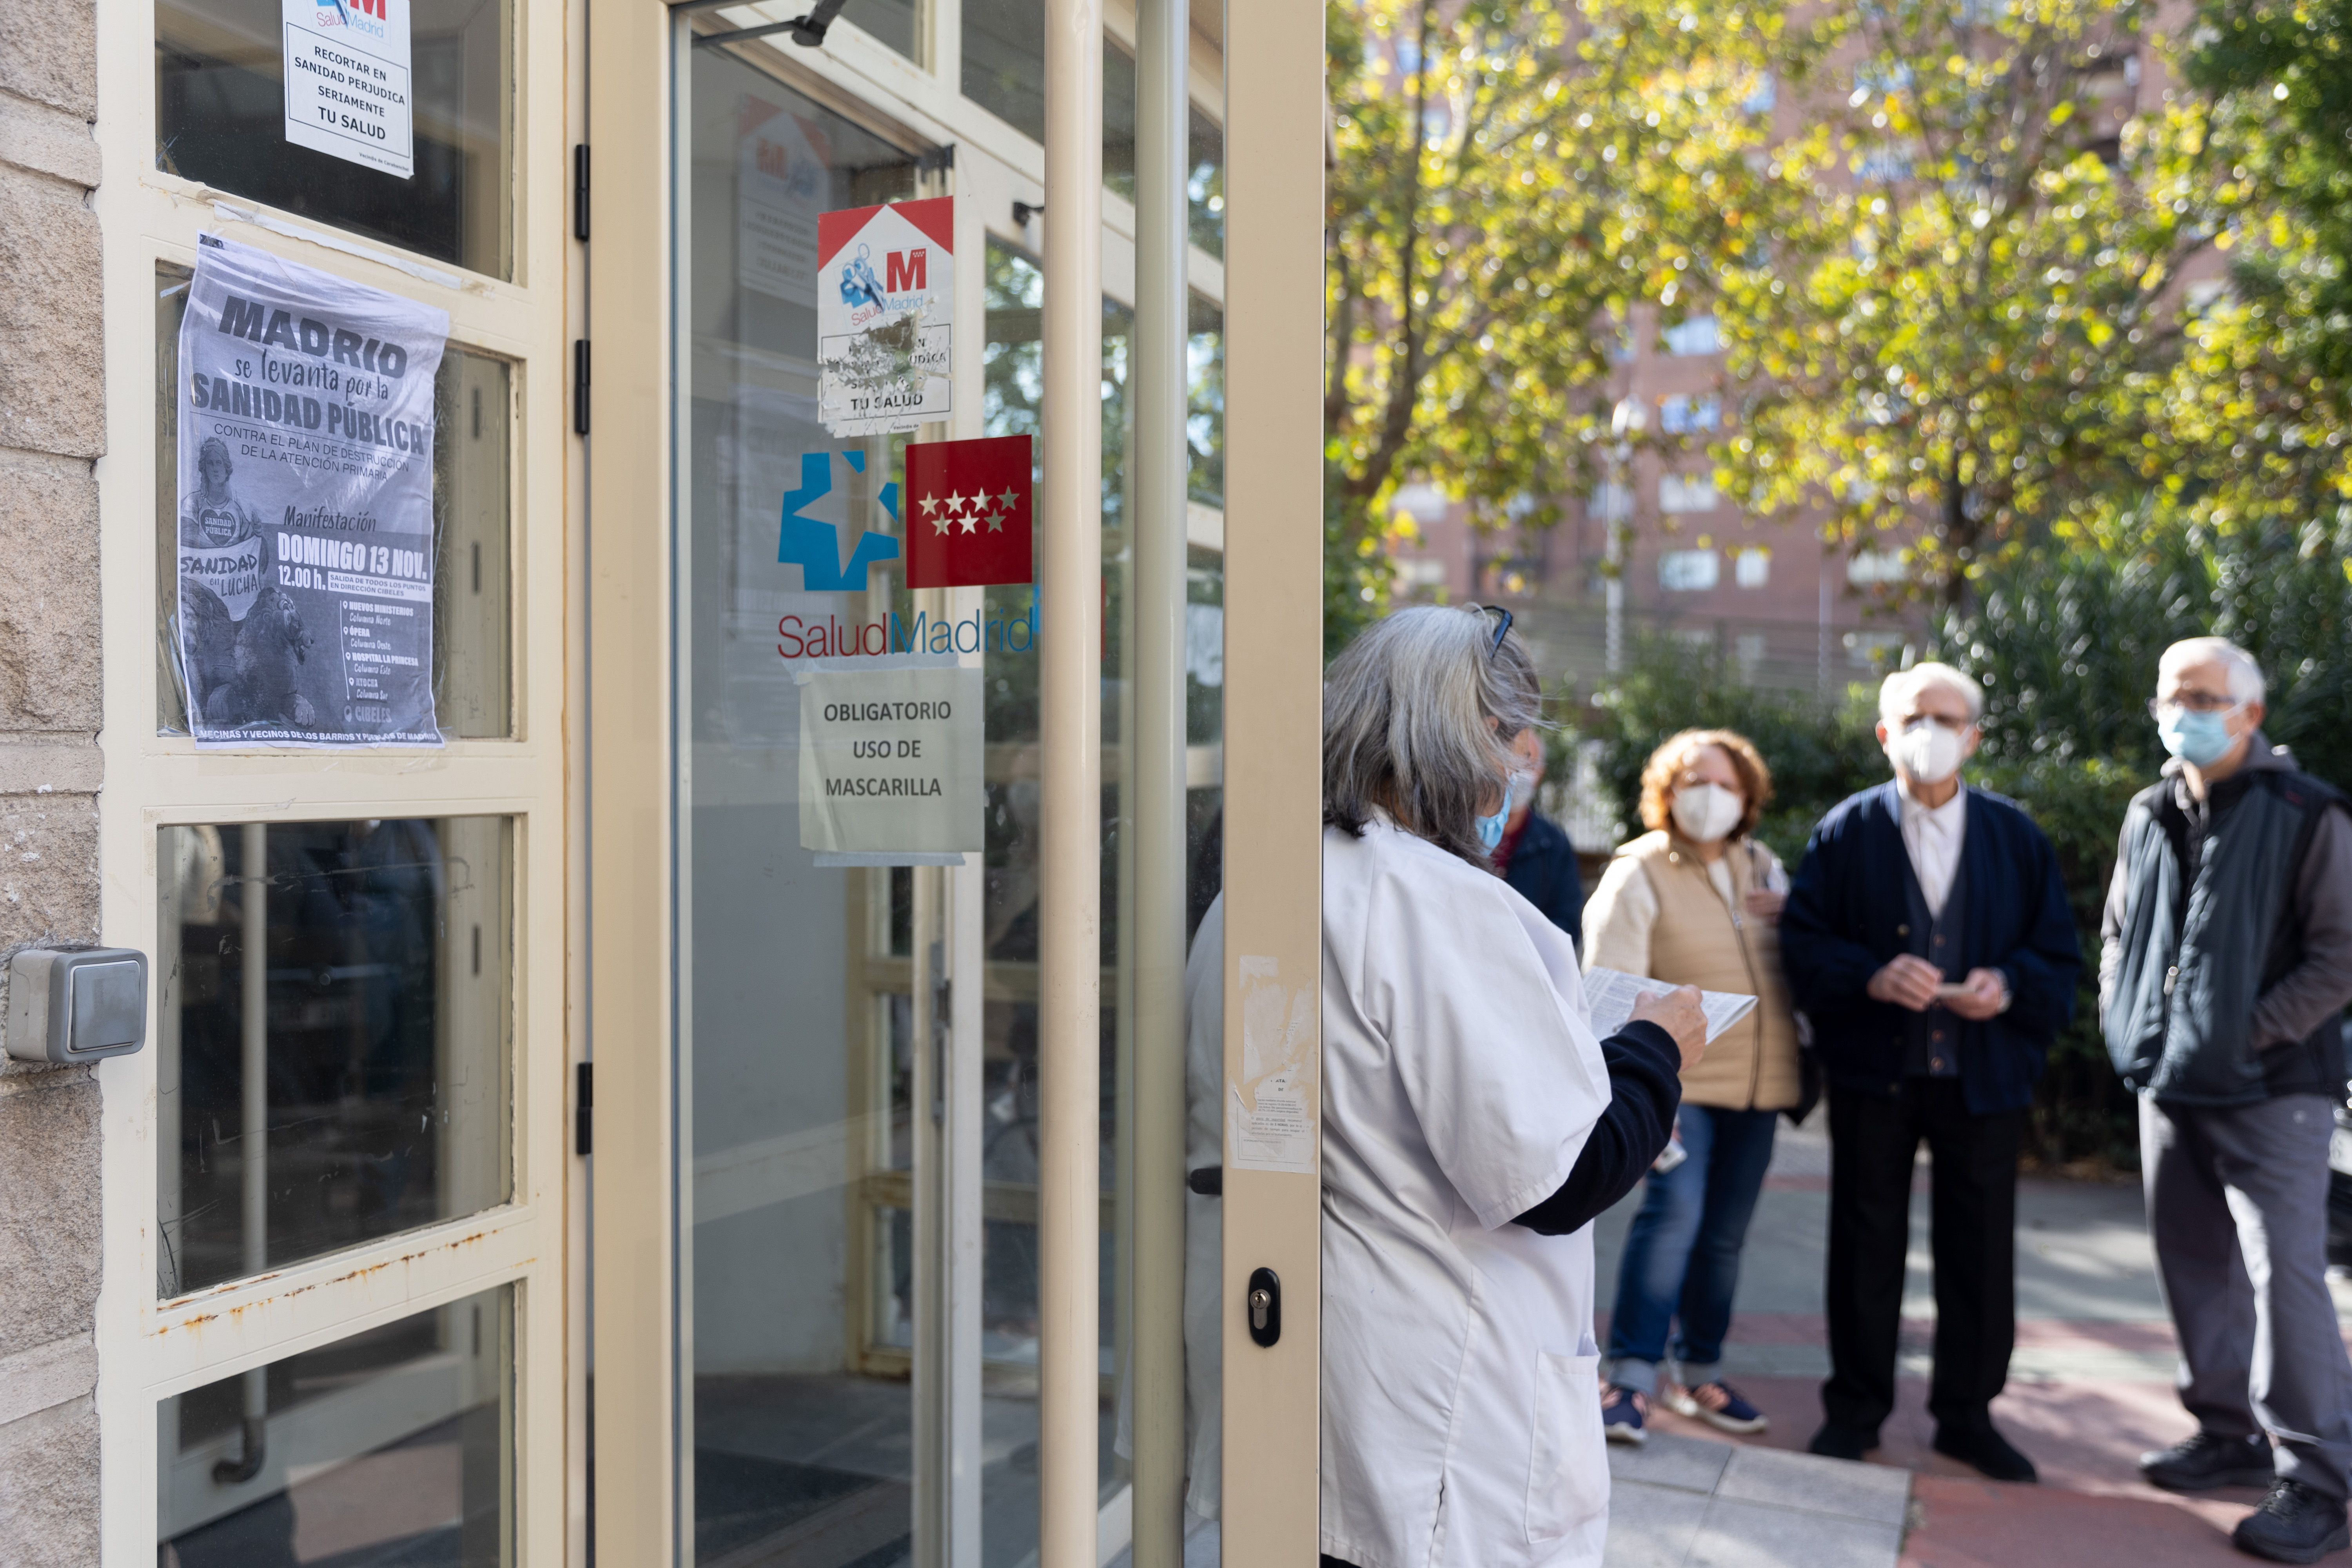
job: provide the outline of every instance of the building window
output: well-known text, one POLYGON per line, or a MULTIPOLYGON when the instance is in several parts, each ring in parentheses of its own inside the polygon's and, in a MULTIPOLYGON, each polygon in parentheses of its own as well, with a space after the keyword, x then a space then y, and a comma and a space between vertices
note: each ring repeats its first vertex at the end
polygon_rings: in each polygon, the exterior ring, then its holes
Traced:
POLYGON ((282 16, 278 0, 159 0, 155 7, 157 167, 166 173, 494 277, 513 277, 511 130, 515 68, 511 0, 415 0, 405 42, 383 39, 384 66, 407 88, 411 101, 407 174, 399 174, 394 142, 333 152, 289 142, 285 64, 289 31, 311 37, 282 16))
POLYGON ((483 1568, 513 1561, 514 1290, 502 1285, 165 1398, 158 1406, 158 1532, 164 1563, 292 1562, 429 1563, 483 1568))
POLYGON ((158 1298, 168 1299, 505 1203, 511 1193, 511 827, 504 817, 175 825, 158 835, 158 1298))
POLYGON ((1710 590, 1717 585, 1719 578, 1719 555, 1714 549, 1686 549, 1664 552, 1659 560, 1659 584, 1662 590, 1673 592, 1691 592, 1710 590))
POLYGON ((1706 476, 1668 474, 1660 479, 1659 503, 1662 510, 1670 514, 1711 511, 1717 504, 1717 494, 1712 477, 1706 476))
POLYGON ((1712 314, 1690 317, 1682 322, 1664 327, 1661 334, 1669 354, 1678 357, 1702 356, 1720 352, 1721 344, 1717 319, 1712 314))
POLYGON ((1854 552, 1848 562, 1848 581, 1856 585, 1898 584, 1909 578, 1910 554, 1909 550, 1885 550, 1867 548, 1854 552))
MULTIPOLYGON (((514 734, 512 549, 517 376, 515 363, 452 340, 446 346, 435 383, 433 682, 436 721, 445 736, 471 739, 514 734)), ((166 262, 156 268, 156 533, 157 731, 168 735, 187 734, 186 672, 173 651, 179 605, 178 343, 191 273, 166 262)))
POLYGON ((1734 552, 1734 581, 1742 589, 1753 589, 1765 587, 1769 581, 1770 552, 1769 547, 1745 547, 1734 552))
POLYGON ((1588 516, 1594 521, 1605 522, 1621 522, 1630 520, 1633 513, 1633 496, 1630 487, 1613 482, 1604 482, 1597 488, 1588 504, 1588 516))
POLYGON ((1720 425, 1721 405, 1717 397, 1675 395, 1660 398, 1658 405, 1661 431, 1667 434, 1687 434, 1717 429, 1720 425))

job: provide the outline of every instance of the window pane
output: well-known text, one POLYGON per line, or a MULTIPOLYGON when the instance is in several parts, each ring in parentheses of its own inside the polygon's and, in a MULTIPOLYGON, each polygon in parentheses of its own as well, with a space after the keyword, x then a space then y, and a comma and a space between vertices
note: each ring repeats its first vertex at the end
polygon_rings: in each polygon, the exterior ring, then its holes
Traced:
POLYGON ((173 826, 159 830, 158 1295, 167 1298, 506 1202, 510 1191, 511 824, 504 817, 173 826))
POLYGON ((919 59, 916 0, 850 0, 841 13, 841 18, 859 27, 890 48, 910 59, 919 59))
POLYGON ((158 1558, 161 1568, 238 1568, 276 1563, 434 1564, 437 1568, 497 1568, 513 1559, 513 1287, 500 1286, 159 1402, 158 1558))
MULTIPOLYGON (((493 738, 512 734, 510 543, 513 367, 509 362, 452 342, 445 353, 436 382, 436 623, 433 639, 436 721, 445 737, 493 738)), ((172 647, 177 605, 177 344, 190 273, 184 268, 163 264, 156 272, 157 728, 160 734, 187 734, 184 673, 172 647)))
MULTIPOLYGON (((962 93, 1034 141, 1042 142, 1044 132, 1044 18, 1041 0, 967 0, 962 8, 962 93)), ((1103 175, 1106 186, 1131 202, 1135 195, 1136 68, 1133 58, 1106 37, 1104 43, 1103 175)))
POLYGON ((1188 387, 1187 438, 1188 451, 1188 489, 1192 500, 1211 507, 1223 507, 1223 425, 1224 404, 1224 361, 1221 308, 1197 294, 1189 297, 1188 387))
POLYGON ((510 133, 513 68, 510 0, 415 0, 411 30, 411 85, 415 173, 407 178, 288 142, 284 133, 284 28, 279 0, 156 0, 157 168, 496 278, 512 276, 510 133))
POLYGON ((1188 197, 1192 242, 1212 256, 1222 257, 1224 199, 1222 128, 1194 106, 1190 110, 1188 197))

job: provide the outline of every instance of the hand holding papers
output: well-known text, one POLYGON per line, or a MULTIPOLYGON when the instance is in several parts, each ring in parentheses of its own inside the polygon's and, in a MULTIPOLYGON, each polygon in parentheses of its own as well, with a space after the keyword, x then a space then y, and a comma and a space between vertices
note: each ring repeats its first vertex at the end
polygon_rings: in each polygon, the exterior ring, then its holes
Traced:
MULTIPOLYGON (((1582 976, 1595 1036, 1604 1038, 1621 1029, 1630 1017, 1635 1002, 1643 995, 1663 994, 1675 988, 1664 982, 1596 966, 1582 976)), ((1701 1003, 1707 1027, 1706 1040, 1711 1044, 1727 1028, 1743 1017, 1756 1005, 1756 996, 1702 991, 1701 1003)))

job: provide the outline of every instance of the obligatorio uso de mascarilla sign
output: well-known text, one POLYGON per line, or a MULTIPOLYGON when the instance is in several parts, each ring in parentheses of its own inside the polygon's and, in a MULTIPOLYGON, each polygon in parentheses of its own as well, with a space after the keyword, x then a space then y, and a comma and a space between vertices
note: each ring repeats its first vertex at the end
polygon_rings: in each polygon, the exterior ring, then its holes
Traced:
POLYGON ((956 864, 984 847, 982 677, 979 668, 956 665, 951 655, 898 654, 860 659, 852 667, 819 660, 796 672, 800 691, 800 814, 802 847, 815 853, 820 865, 956 864))

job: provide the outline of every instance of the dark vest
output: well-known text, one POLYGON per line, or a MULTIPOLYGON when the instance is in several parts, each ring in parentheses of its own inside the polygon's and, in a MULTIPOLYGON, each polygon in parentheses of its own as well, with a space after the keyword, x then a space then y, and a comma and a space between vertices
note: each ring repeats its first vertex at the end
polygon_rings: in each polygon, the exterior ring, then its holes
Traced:
POLYGON ((2264 990, 2302 961, 2302 943, 2290 910, 2293 886, 2321 814, 2343 805, 2343 797, 2317 779, 2268 768, 2254 773, 2240 798, 2203 832, 2188 837, 2195 864, 2184 868, 2159 814, 2170 780, 2134 798, 2118 848, 2126 890, 2104 1031, 2112 1060, 2129 1088, 2191 1106, 2247 1104, 2288 1092, 2345 1092, 2338 1018, 2332 1014, 2308 1039, 2258 1053, 2251 1031, 2253 1005, 2264 990))
MULTIPOLYGON (((1904 858, 1904 880, 1910 918, 1903 931, 1907 952, 1934 963, 1947 981, 1957 983, 1965 977, 1959 953, 1966 910, 1966 828, 1960 852, 1956 858, 1954 873, 1941 913, 1932 915, 1907 852, 1904 858)), ((1958 1078, 1962 1019, 1937 1003, 1923 1013, 1906 1013, 1906 1073, 1912 1077, 1958 1078)))

